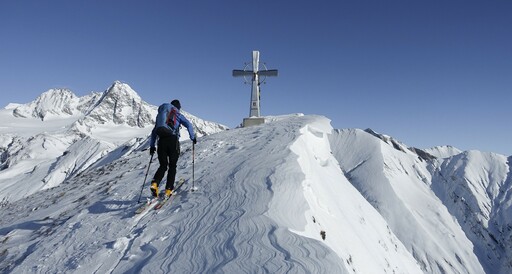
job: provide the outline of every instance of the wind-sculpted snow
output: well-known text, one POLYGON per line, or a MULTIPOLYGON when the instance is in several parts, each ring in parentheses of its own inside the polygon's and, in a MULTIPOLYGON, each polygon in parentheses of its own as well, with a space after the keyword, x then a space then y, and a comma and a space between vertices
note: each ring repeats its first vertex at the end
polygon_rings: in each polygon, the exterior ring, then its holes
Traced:
POLYGON ((222 135, 214 135, 203 138, 201 142, 209 145, 197 151, 197 177, 200 190, 196 193, 187 193, 180 197, 183 208, 174 215, 176 223, 190 223, 185 229, 177 229, 167 252, 155 255, 157 261, 163 260, 165 265, 170 266, 162 272, 175 272, 174 266, 196 273, 253 273, 262 271, 268 273, 303 273, 311 271, 319 273, 333 271, 339 273, 339 259, 328 248, 316 241, 301 237, 277 225, 275 221, 265 215, 272 196, 272 181, 271 176, 275 171, 268 163, 280 161, 282 156, 290 153, 287 149, 287 144, 296 137, 294 134, 282 135, 281 131, 291 130, 287 128, 282 130, 272 127, 272 130, 256 129, 238 129, 222 135), (187 247, 192 241, 197 248, 187 247))
MULTIPOLYGON (((267 214, 273 195, 273 185, 292 183, 287 181, 274 181, 276 163, 283 163, 283 159, 293 154, 287 146, 298 136, 303 123, 298 120, 293 123, 284 123, 280 126, 233 130, 201 138, 196 148, 196 192, 185 191, 191 187, 191 142, 183 142, 178 175, 187 179, 184 189, 170 206, 133 218, 133 214, 149 156, 147 150, 134 149, 133 152, 99 168, 88 170, 65 182, 62 186, 31 195, 29 205, 22 200, 6 206, 1 222, 0 239, 5 245, 0 263, 1 270, 20 272, 126 273, 256 273, 344 273, 343 260, 322 242, 318 234, 315 239, 302 236, 281 225, 267 214), (20 217, 16 216, 16 212, 24 212, 20 217)), ((151 166, 151 174, 157 169, 157 164, 151 166)), ((147 142, 140 147, 147 148, 147 142)), ((144 196, 148 194, 146 185, 144 196)))
POLYGON ((1 201, 0 206, 0 273, 484 273, 511 273, 512 238, 511 209, 512 199, 511 158, 476 152, 463 152, 453 155, 441 148, 431 155, 409 147, 386 135, 355 129, 333 130, 327 118, 319 116, 287 115, 268 118, 264 125, 224 131, 199 138, 195 150, 195 181, 192 182, 192 143, 183 136, 177 177, 185 177, 185 184, 173 201, 158 211, 150 210, 134 216, 142 189, 142 201, 149 197, 149 181, 158 167, 156 157, 149 168, 148 180, 143 182, 149 164, 148 129, 135 134, 125 128, 115 128, 136 137, 123 142, 116 140, 100 127, 73 135, 65 129, 35 136, 27 144, 25 136, 4 135, 0 143, 10 148, 3 151, 12 165, 1 171, 0 176, 17 173, 30 165, 19 162, 38 160, 34 168, 23 171, 23 179, 46 178, 55 187, 41 190, 15 201, 1 201), (48 162, 40 155, 41 147, 48 149, 48 162), (190 192, 193 184, 198 190, 190 192), (112 146, 105 150, 102 145, 112 146))

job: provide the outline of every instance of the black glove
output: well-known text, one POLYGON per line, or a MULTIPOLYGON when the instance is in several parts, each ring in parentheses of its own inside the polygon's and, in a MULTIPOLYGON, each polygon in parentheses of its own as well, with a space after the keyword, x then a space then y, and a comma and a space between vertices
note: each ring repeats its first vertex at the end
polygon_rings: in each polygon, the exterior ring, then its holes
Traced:
POLYGON ((197 141, 195 137, 192 141, 194 145, 198 142, 197 141))
POLYGON ((155 147, 151 147, 150 150, 150 155, 153 155, 155 153, 156 149, 155 147))

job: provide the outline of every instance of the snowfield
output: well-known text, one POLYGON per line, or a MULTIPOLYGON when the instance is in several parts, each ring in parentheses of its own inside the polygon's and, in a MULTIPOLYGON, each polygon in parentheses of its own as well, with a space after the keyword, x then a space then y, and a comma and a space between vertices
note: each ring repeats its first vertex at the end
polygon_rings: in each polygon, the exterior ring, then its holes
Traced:
MULTIPOLYGON (((28 117, 38 105, 11 105, 0 112, 0 147, 2 154, 0 177, 0 272, 17 273, 510 273, 512 269, 512 194, 511 157, 475 151, 464 152, 449 146, 421 150, 409 147, 391 137, 368 130, 352 129, 332 129, 328 117, 297 114, 266 118, 265 125, 227 130, 224 126, 204 121, 185 112, 201 134, 194 150, 187 134, 182 134, 181 151, 177 176, 186 182, 173 201, 157 211, 151 209, 135 216, 142 187, 142 202, 149 196, 149 184, 143 180, 149 166, 148 182, 158 167, 156 159, 149 165, 149 136, 151 124, 127 124, 115 119, 127 114, 128 121, 137 121, 139 111, 112 115, 111 104, 103 109, 79 113, 76 106, 84 100, 65 93, 67 100, 47 99, 70 111, 58 112, 46 106, 45 113, 59 113, 53 119, 62 123, 54 127, 29 127, 30 123, 47 123, 38 115, 28 117), (123 128, 124 141, 109 133, 112 126, 123 128), (113 118, 109 120, 95 120, 88 113, 102 113, 113 118), (27 118, 13 116, 15 108, 27 118)), ((111 91, 124 91, 112 97, 133 104, 138 96, 124 84, 117 82, 99 98, 106 98, 111 91)), ((93 106, 102 107, 99 100, 93 106)))

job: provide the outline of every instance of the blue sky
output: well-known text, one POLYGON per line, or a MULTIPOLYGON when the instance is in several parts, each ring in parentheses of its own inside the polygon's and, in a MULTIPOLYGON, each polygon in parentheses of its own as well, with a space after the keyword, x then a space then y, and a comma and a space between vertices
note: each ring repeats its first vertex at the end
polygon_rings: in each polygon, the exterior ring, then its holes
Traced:
POLYGON ((512 1, 266 1, 115 1, 0 1, 0 107, 12 103, 28 103, 50 88, 68 87, 81 97, 93 91, 103 91, 116 80, 128 83, 148 102, 155 105, 177 98, 181 100, 184 109, 204 119, 219 122, 231 127, 236 126, 249 113, 250 86, 231 76, 232 69, 242 69, 245 62, 250 62, 252 50, 259 50, 267 67, 279 69, 279 77, 269 79, 262 87, 262 116, 295 113, 318 114, 330 117, 335 128, 371 128, 378 132, 390 135, 410 146, 425 148, 437 145, 452 145, 464 150, 475 149, 512 155, 511 99, 512 71, 512 1))

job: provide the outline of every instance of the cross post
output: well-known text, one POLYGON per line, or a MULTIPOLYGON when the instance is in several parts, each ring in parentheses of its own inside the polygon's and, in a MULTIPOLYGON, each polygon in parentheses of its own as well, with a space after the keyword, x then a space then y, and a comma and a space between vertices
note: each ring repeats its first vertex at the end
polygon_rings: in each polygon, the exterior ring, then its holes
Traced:
POLYGON ((263 63, 263 70, 260 70, 260 66, 259 59, 260 54, 259 51, 252 51, 252 70, 248 70, 247 67, 242 70, 233 70, 233 77, 243 77, 246 79, 251 78, 252 85, 251 90, 251 96, 249 117, 244 120, 244 127, 247 125, 259 124, 264 123, 264 119, 260 118, 260 85, 262 81, 260 81, 260 76, 264 77, 262 78, 277 76, 279 71, 275 69, 271 70, 266 69, 265 65, 263 63))

